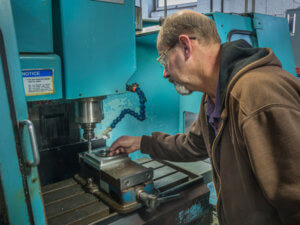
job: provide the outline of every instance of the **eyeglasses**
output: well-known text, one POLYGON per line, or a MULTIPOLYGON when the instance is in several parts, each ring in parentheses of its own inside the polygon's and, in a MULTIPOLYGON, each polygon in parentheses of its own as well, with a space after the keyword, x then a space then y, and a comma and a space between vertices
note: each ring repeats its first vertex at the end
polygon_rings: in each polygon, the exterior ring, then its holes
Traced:
MULTIPOLYGON (((163 67, 167 67, 167 64, 168 58, 167 54, 169 50, 176 46, 176 45, 172 47, 170 47, 161 54, 157 59, 157 60, 163 67)), ((194 40, 198 39, 195 37, 189 37, 189 39, 194 40)))
POLYGON ((168 59, 167 55, 168 51, 173 47, 170 47, 162 53, 157 59, 157 60, 164 68, 165 66, 166 68, 168 59))

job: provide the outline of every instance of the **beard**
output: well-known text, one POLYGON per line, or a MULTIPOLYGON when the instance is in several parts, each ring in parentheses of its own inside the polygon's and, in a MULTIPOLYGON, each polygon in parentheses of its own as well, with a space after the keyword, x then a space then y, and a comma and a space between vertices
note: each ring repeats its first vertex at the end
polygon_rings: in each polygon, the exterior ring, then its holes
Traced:
POLYGON ((190 95, 193 91, 190 90, 185 86, 176 82, 176 81, 169 79, 170 82, 173 83, 176 90, 180 95, 190 95))

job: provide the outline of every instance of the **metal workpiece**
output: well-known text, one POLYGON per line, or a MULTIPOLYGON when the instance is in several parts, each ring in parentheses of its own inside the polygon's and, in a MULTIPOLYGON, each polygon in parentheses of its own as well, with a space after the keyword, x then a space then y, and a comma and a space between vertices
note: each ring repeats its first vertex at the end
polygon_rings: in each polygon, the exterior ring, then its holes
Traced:
POLYGON ((83 160, 83 161, 97 170, 102 174, 100 179, 113 186, 119 191, 129 188, 147 181, 152 180, 153 176, 153 168, 147 168, 133 161, 129 158, 127 154, 121 154, 113 156, 108 156, 109 151, 107 147, 97 149, 90 153, 85 153, 80 156, 83 160))
POLYGON ((81 159, 87 164, 99 171, 103 166, 107 166, 111 164, 114 164, 124 160, 124 158, 128 158, 128 155, 126 154, 121 154, 113 156, 110 156, 108 155, 110 151, 109 151, 108 147, 100 147, 102 148, 94 149, 92 153, 88 152, 85 152, 79 155, 80 160, 81 159))

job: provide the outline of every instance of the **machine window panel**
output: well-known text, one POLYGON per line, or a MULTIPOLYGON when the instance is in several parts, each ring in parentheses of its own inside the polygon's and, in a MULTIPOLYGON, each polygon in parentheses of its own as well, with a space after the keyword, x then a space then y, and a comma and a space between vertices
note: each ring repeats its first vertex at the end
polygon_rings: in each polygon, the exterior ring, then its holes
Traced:
POLYGON ((256 35, 252 31, 244 30, 234 29, 230 31, 227 36, 227 42, 230 42, 242 39, 249 43, 252 47, 258 47, 256 35))
POLYGON ((246 41, 252 46, 254 46, 253 44, 252 37, 251 39, 250 35, 238 34, 233 34, 230 40, 231 42, 234 41, 242 39, 246 41))

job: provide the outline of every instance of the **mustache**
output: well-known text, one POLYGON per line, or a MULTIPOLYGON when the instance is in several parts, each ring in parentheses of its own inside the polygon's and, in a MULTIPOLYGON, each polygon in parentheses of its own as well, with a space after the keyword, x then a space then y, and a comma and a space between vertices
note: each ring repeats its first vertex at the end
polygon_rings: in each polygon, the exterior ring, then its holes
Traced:
POLYGON ((168 80, 169 82, 174 84, 175 82, 173 79, 169 78, 168 80))

